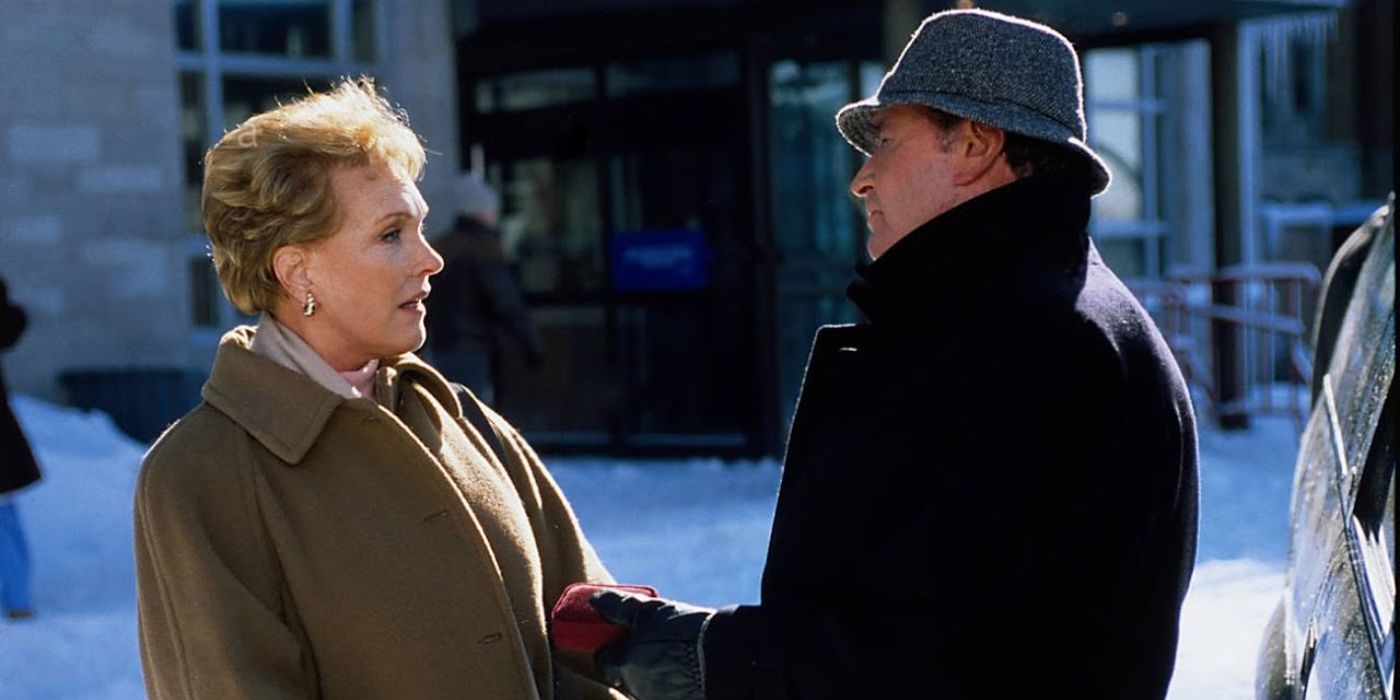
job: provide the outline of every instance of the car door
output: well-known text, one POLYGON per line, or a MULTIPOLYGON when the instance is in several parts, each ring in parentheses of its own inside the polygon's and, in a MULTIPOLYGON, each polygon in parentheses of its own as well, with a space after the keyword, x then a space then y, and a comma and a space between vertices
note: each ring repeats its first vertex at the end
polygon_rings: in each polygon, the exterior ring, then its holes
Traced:
POLYGON ((1395 343, 1394 222, 1381 229, 1363 267, 1340 331, 1300 453, 1296 482, 1288 599, 1292 613, 1290 656, 1303 698, 1393 698, 1395 604, 1394 495, 1396 399, 1394 395, 1395 343))

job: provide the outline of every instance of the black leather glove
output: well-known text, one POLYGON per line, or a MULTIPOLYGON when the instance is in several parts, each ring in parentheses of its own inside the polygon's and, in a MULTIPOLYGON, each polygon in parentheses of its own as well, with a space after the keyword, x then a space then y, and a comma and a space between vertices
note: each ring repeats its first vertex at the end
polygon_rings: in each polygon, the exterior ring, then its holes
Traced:
POLYGON ((609 590, 597 593, 588 601, 603 618, 628 630, 628 637, 595 652, 595 660, 606 681, 641 700, 704 700, 703 668, 701 655, 702 633, 714 610, 663 599, 609 590))

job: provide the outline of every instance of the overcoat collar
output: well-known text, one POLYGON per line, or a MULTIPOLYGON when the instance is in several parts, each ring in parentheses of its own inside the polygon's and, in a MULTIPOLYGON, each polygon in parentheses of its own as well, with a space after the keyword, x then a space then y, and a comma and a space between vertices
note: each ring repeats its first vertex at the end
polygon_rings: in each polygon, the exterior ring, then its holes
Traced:
MULTIPOLYGON (((208 380, 202 390, 203 399, 230 418, 281 460, 290 465, 298 464, 317 441, 337 408, 351 402, 363 402, 376 410, 383 410, 369 398, 350 399, 332 392, 306 376, 252 352, 250 348, 256 330, 250 326, 240 326, 227 333, 222 339, 208 380)), ((390 385, 389 395, 397 395, 407 379, 425 388, 455 418, 461 417, 461 408, 449 383, 428 365, 411 353, 383 359, 377 382, 390 385)))
POLYGON ((952 307, 964 306, 972 294, 1009 281, 1032 283, 1028 280, 1015 280, 1014 275, 1082 271, 1088 249, 1087 226, 1090 210, 1089 196, 1082 189, 1047 178, 1033 176, 996 189, 959 205, 910 232, 872 263, 857 266, 858 279, 849 286, 848 296, 877 327, 945 317, 952 307))

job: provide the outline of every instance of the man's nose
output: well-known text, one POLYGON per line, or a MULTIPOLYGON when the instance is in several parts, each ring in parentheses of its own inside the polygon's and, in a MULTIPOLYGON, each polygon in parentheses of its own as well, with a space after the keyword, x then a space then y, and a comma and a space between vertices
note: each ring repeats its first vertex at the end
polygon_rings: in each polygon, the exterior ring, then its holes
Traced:
POLYGON ((865 198, 873 188, 870 175, 871 165, 871 160, 867 159, 858 171, 850 184, 850 190, 853 195, 859 198, 865 198))

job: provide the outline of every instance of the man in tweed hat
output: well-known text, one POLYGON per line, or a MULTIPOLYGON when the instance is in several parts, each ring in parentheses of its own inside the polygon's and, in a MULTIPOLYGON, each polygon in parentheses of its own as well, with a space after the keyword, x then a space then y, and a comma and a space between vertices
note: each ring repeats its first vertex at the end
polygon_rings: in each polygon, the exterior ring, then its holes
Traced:
POLYGON ((925 20, 874 96, 839 110, 837 128, 867 159, 851 186, 866 207, 871 258, 848 293, 869 322, 818 331, 790 434, 759 605, 713 610, 641 596, 603 592, 591 601, 603 616, 629 629, 631 636, 597 654, 605 675, 643 700, 690 698, 1017 698, 1064 692, 1076 698, 1163 698, 1172 674, 1180 609, 1194 562, 1197 506, 1197 451, 1192 405, 1176 364, 1151 320, 1098 255, 1087 234, 1091 197, 1109 186, 1109 172, 1087 143, 1079 66, 1071 45, 1051 28, 1001 14, 974 10, 937 13, 925 20))

